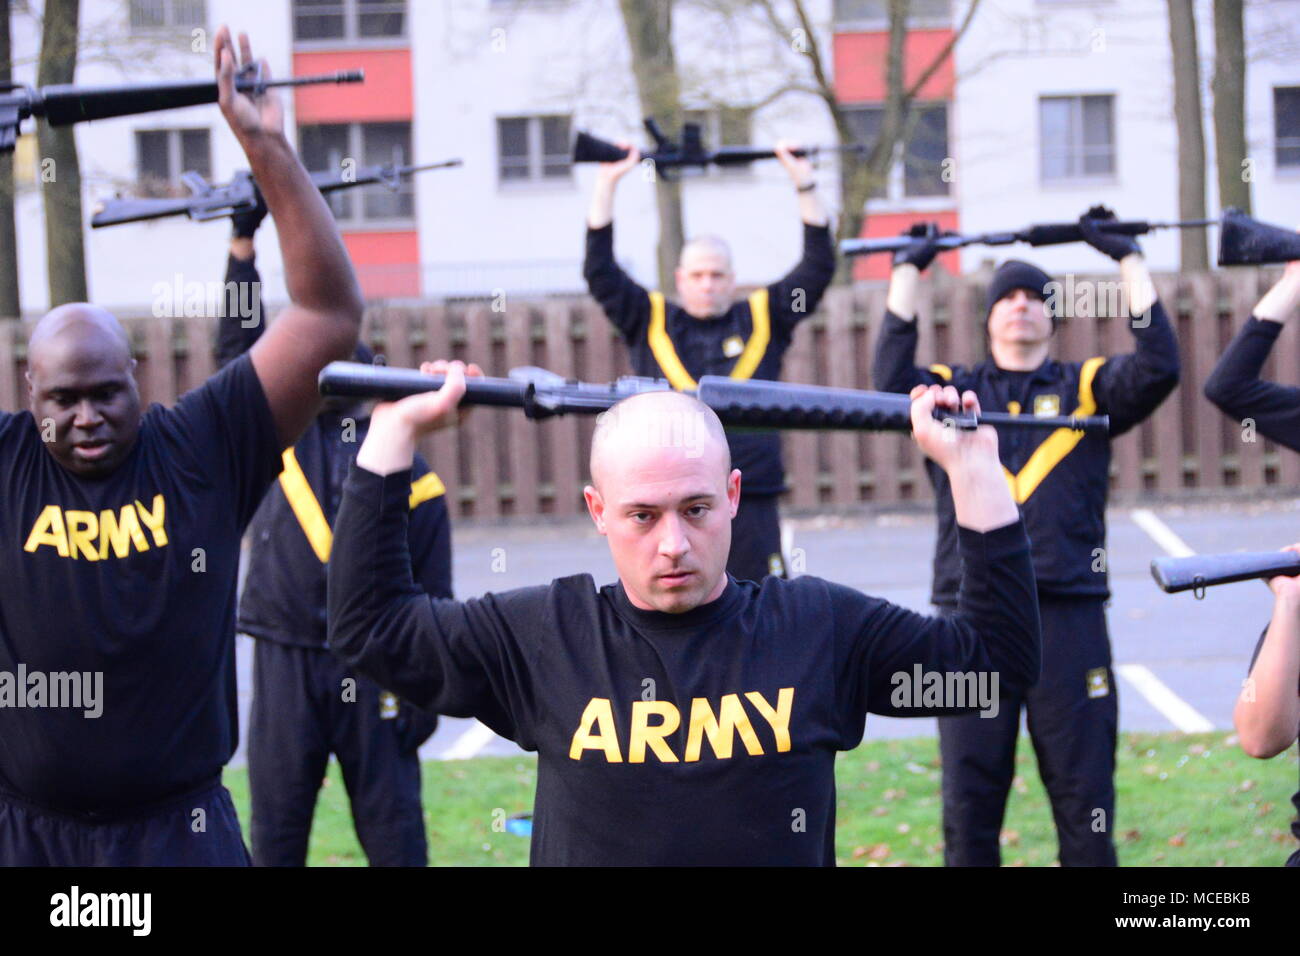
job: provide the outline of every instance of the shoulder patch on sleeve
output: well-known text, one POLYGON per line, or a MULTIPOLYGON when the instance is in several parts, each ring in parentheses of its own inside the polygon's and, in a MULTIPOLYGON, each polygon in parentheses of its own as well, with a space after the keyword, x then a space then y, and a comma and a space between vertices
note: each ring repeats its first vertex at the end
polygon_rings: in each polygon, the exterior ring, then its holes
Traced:
POLYGON ((412 483, 409 499, 409 508, 413 510, 424 502, 439 497, 445 493, 445 486, 435 472, 430 471, 412 483))

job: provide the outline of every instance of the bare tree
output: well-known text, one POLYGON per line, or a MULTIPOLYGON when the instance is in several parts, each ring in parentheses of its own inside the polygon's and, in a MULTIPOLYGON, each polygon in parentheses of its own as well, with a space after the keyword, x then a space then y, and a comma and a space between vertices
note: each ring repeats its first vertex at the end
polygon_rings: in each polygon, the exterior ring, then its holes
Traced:
MULTIPOLYGON (((675 0, 619 0, 622 17, 629 43, 633 70, 643 115, 656 117, 667 129, 675 130, 681 127, 680 84, 672 45, 672 23, 675 0)), ((655 181, 659 229, 657 251, 659 288, 672 289, 674 273, 684 240, 684 231, 680 184, 656 174, 655 181)))
MULTIPOLYGON (((1169 27, 1174 77, 1174 109, 1178 145, 1179 219, 1200 219, 1206 216, 1206 168, 1197 39, 1193 0, 1168 0, 1169 27)), ((1182 229, 1180 233, 1180 266, 1183 271, 1206 271, 1209 267, 1206 238, 1203 229, 1182 229)))
POLYGON ((1212 83, 1216 154, 1220 207, 1234 206, 1246 212, 1251 212, 1251 197, 1247 166, 1245 127, 1245 81, 1244 20, 1242 0, 1214 0, 1215 68, 1212 83))
MULTIPOLYGON (((846 157, 841 166, 841 213, 837 229, 837 239, 859 236, 866 218, 866 203, 872 192, 887 182, 895 160, 914 129, 918 115, 913 105, 926 85, 951 57, 957 44, 966 33, 982 1, 972 0, 950 38, 908 84, 906 47, 911 0, 887 0, 888 40, 884 69, 885 92, 880 130, 864 161, 846 157)), ((820 39, 822 34, 809 12, 807 0, 787 0, 788 14, 783 15, 777 0, 695 0, 716 10, 755 8, 775 35, 788 44, 793 36, 802 62, 795 74, 765 99, 770 102, 788 93, 813 95, 822 101, 834 125, 840 145, 852 145, 859 137, 852 123, 849 104, 842 103, 827 65, 829 59, 820 39)), ((843 282, 851 280, 851 263, 841 259, 837 280, 843 282)))
MULTIPOLYGON (((49 296, 51 307, 73 301, 84 301, 87 297, 81 192, 81 179, 74 127, 53 128, 41 121, 38 128, 45 215, 49 296)), ((37 83, 41 86, 73 82, 76 67, 79 0, 46 0, 37 83)))
MULTIPOLYGON (((15 189, 13 152, 0 153, 0 318, 17 317, 21 314, 15 220, 15 189)), ((12 82, 12 65, 9 0, 4 0, 0 6, 0 83, 12 82)))

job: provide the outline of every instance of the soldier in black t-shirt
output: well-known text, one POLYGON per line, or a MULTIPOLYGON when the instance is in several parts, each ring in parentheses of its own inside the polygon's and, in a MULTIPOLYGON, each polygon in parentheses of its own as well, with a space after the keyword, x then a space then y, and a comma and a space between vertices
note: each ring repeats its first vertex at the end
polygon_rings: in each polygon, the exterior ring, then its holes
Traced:
MULTIPOLYGON (((326 565, 332 546, 330 527, 338 507, 342 483, 370 421, 364 402, 332 397, 291 450, 284 451, 284 471, 265 497, 248 528, 251 542, 238 617, 238 630, 256 639, 247 750, 251 812, 249 824, 253 863, 258 866, 304 866, 315 806, 331 752, 338 757, 357 835, 371 866, 424 866, 427 858, 418 748, 436 729, 438 716, 415 707, 348 668, 326 649, 326 565)), ((431 595, 451 598, 451 528, 442 482, 417 455, 412 475, 410 541, 417 582, 431 595)), ((239 302, 257 302, 260 279, 255 260, 254 235, 266 208, 261 204, 234 217, 226 275, 227 287, 240 286, 239 302)), ((227 314, 218 328, 218 363, 224 366, 256 345, 265 326, 227 314)), ((375 355, 360 343, 353 359, 370 363, 375 355)))
MULTIPOLYGON (((1256 646, 1249 673, 1234 709, 1234 724, 1243 750, 1252 757, 1268 759, 1286 751, 1297 739, 1300 728, 1300 577, 1278 576, 1267 581, 1275 597, 1272 619, 1256 646)), ((1293 836, 1300 841, 1300 789, 1291 799, 1298 815, 1291 828, 1293 836)), ((1285 863, 1290 867, 1300 867, 1300 849, 1296 849, 1285 863)), ((1285 550, 1300 552, 1300 543, 1285 550)))
POLYGON ((221 109, 246 155, 279 230, 291 303, 253 349, 168 409, 155 405, 141 412, 129 342, 117 320, 105 311, 83 303, 58 307, 37 324, 29 350, 30 411, 0 417, 0 677, 0 863, 20 865, 244 865, 248 860, 235 811, 219 777, 237 741, 234 627, 240 535, 281 466, 281 454, 309 424, 320 402, 315 379, 325 363, 353 353, 364 304, 333 216, 283 135, 283 112, 274 91, 254 99, 234 91, 236 62, 253 62, 247 36, 236 47, 224 26, 214 40, 221 109))
MULTIPOLYGON (((694 389, 700 375, 724 375, 739 379, 777 379, 796 325, 814 312, 834 273, 835 261, 827 215, 818 197, 811 163, 790 153, 795 144, 779 142, 775 150, 796 188, 805 239, 802 261, 783 279, 734 302, 735 277, 727 245, 716 237, 699 237, 684 245, 675 277, 681 305, 667 301, 662 292, 649 292, 626 275, 614 258, 612 218, 616 183, 641 160, 637 149, 628 143, 619 143, 630 152, 623 161, 601 164, 589 212, 584 274, 590 290, 626 342, 635 374, 666 379, 677 389, 694 389)), ((780 540, 778 501, 785 485, 779 433, 740 429, 727 433, 733 458, 743 475, 741 502, 732 530, 733 544, 728 570, 738 578, 757 580, 768 574, 787 575, 780 540)))
MULTIPOLYGON (((464 387, 461 365, 433 362, 425 371, 448 371, 443 390, 379 406, 344 489, 329 572, 329 645, 352 666, 412 701, 441 713, 472 716, 539 756, 531 859, 534 864, 715 864, 834 865, 835 757, 861 742, 867 712, 915 716, 980 708, 961 691, 931 696, 923 688, 999 684, 1023 692, 1039 672, 1039 627, 1028 541, 997 459, 997 435, 988 427, 958 436, 931 417, 936 404, 958 407, 956 389, 918 388, 913 393, 912 424, 917 443, 950 474, 965 580, 953 616, 927 617, 814 576, 738 581, 726 571, 741 481, 716 414, 691 396, 667 390, 628 398, 599 419, 593 439, 587 506, 598 531, 607 537, 619 582, 599 589, 587 574, 462 602, 432 599, 413 582, 407 543, 409 469, 417 436, 454 420, 464 387)), ((964 407, 979 407, 969 391, 964 407)))

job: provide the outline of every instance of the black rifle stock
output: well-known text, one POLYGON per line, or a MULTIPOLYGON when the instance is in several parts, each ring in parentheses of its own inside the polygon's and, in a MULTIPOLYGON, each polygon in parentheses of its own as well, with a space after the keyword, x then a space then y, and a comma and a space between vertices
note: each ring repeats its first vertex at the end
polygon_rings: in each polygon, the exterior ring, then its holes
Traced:
MULTIPOLYGON (((911 401, 906 395, 762 380, 737 380, 724 376, 702 376, 695 395, 716 412, 723 424, 732 427, 834 430, 911 431, 911 401)), ((596 414, 641 391, 671 391, 668 381, 627 375, 613 383, 598 384, 569 380, 540 368, 513 369, 510 378, 469 378, 463 404, 522 408, 530 419, 567 414, 596 414)), ((380 367, 350 362, 333 362, 318 376, 321 395, 391 400, 439 389, 444 377, 425 375, 415 370, 380 367)), ((1108 416, 1074 417, 1015 416, 1003 413, 969 414, 936 409, 933 417, 947 426, 967 430, 986 424, 1009 427, 1106 431, 1109 426, 1108 416)))
MULTIPOLYGON (((52 126, 62 126, 96 120, 218 102, 218 86, 215 80, 203 81, 166 81, 138 84, 103 86, 81 86, 66 84, 36 88, 13 83, 0 85, 0 152, 13 150, 22 121, 29 117, 40 117, 52 126)), ((236 80, 237 90, 257 96, 271 88, 321 84, 364 82, 364 72, 359 70, 273 80, 264 79, 259 65, 251 65, 240 70, 236 80)))
POLYGON ((1164 592, 1171 593, 1193 590, 1198 598, 1203 597, 1204 588, 1246 580, 1265 579, 1280 575, 1291 576, 1300 575, 1300 555, 1292 551, 1271 551, 1200 555, 1181 557, 1162 557, 1151 560, 1152 577, 1164 592))
MULTIPOLYGON (((99 203, 90 223, 96 228, 187 214, 193 221, 207 221, 230 216, 253 208, 257 202, 257 188, 249 171, 238 171, 227 184, 210 184, 199 174, 191 171, 182 175, 182 181, 190 191, 190 196, 176 199, 128 198, 113 198, 99 203)), ((324 172, 311 173, 311 179, 321 192, 328 193, 359 186, 379 184, 393 191, 400 188, 403 178, 417 172, 462 165, 460 158, 430 164, 365 166, 345 174, 324 172)))

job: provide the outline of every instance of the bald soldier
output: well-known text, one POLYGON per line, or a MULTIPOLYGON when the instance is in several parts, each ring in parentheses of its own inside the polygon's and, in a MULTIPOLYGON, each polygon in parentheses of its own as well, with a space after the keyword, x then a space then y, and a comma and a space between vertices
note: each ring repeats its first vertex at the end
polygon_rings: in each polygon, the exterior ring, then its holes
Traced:
MULTIPOLYGON (((630 278, 615 261, 612 222, 615 190, 620 179, 641 160, 631 143, 619 143, 630 152, 624 160, 600 165, 589 211, 584 274, 591 292, 628 345, 631 364, 637 375, 666 379, 677 389, 694 389, 700 375, 722 375, 740 379, 778 379, 796 324, 813 313, 834 273, 835 263, 827 215, 818 197, 812 165, 791 153, 794 144, 780 141, 774 150, 795 187, 803 229, 803 258, 783 279, 735 302, 735 271, 727 244, 716 236, 697 237, 683 246, 675 278, 680 305, 667 301, 661 292, 649 292, 630 278)), ((777 432, 748 430, 728 433, 734 463, 743 475, 740 503, 734 523, 728 571, 739 579, 759 580, 768 573, 785 577, 786 569, 781 549, 778 500, 785 487, 780 438, 777 432)))
POLYGON ((129 341, 114 316, 87 303, 61 306, 42 319, 31 336, 29 355, 30 412, 0 415, 0 663, 0 863, 11 865, 245 865, 249 861, 235 812, 220 775, 237 742, 234 630, 240 537, 281 464, 281 455, 318 411, 317 374, 327 362, 353 353, 364 305, 333 217, 284 136, 282 108, 273 91, 255 99, 234 92, 235 60, 253 61, 247 37, 241 35, 239 57, 225 26, 214 41, 221 110, 244 151, 278 227, 291 303, 251 350, 168 409, 155 405, 142 411, 129 341))
POLYGON ((586 574, 462 602, 432 598, 413 583, 407 539, 410 470, 417 438, 454 420, 465 383, 460 363, 423 366, 448 375, 443 390, 379 406, 347 482, 335 529, 336 551, 329 568, 330 646, 352 666, 422 708, 477 719, 539 756, 531 858, 534 865, 834 865, 835 756, 861 742, 867 712, 894 713, 899 679, 922 673, 995 675, 1003 685, 1026 689, 1039 672, 1039 626, 1028 540, 997 460, 997 437, 991 429, 957 435, 932 419, 933 408, 958 406, 955 389, 919 388, 913 392, 912 420, 917 442, 951 476, 965 577, 959 607, 952 618, 927 617, 811 575, 740 582, 726 570, 741 482, 717 416, 691 396, 669 391, 631 396, 600 417, 593 439, 586 503, 596 528, 607 538, 619 580, 598 589, 586 574))

